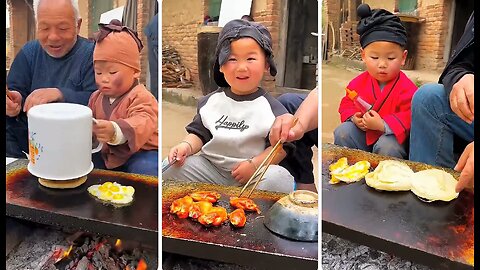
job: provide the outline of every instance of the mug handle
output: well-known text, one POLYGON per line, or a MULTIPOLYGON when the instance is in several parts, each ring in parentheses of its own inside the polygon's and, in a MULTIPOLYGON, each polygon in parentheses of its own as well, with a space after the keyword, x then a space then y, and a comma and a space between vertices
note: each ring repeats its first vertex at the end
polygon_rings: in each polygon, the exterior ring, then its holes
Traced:
MULTIPOLYGON (((91 151, 92 154, 101 151, 102 147, 103 147, 103 143, 101 142, 99 142, 99 143, 95 149, 92 149, 92 153, 91 151)), ((92 120, 93 124, 97 124, 98 122, 98 120, 92 117, 92 120)))
POLYGON ((100 142, 95 149, 92 149, 92 154, 95 153, 100 152, 103 146, 103 144, 104 143, 100 142))

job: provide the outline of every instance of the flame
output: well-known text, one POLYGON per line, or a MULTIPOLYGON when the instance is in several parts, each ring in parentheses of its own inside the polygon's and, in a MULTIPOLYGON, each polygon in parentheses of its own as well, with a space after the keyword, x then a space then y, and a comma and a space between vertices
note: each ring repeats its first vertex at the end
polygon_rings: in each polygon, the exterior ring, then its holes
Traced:
POLYGON ((119 239, 117 239, 115 243, 115 247, 118 248, 120 248, 122 243, 121 244, 121 240, 119 239))
POLYGON ((145 262, 142 257, 139 261, 136 269, 139 270, 147 270, 147 266, 146 262, 145 262))
POLYGON ((457 234, 463 234, 467 236, 463 240, 463 244, 462 242, 459 249, 461 254, 455 254, 455 257, 459 255, 469 264, 473 266, 474 264, 474 231, 473 233, 474 227, 474 210, 473 206, 468 214, 468 218, 466 224, 454 226, 449 226, 450 230, 457 234))
POLYGON ((63 257, 67 257, 70 253, 72 249, 73 245, 70 245, 69 249, 63 253, 63 257))

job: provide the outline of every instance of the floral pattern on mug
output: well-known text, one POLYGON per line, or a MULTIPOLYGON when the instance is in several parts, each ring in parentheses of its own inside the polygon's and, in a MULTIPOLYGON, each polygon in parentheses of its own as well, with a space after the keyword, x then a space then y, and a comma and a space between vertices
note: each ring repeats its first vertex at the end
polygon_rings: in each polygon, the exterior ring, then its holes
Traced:
POLYGON ((31 132, 30 131, 29 142, 29 159, 32 164, 36 164, 34 163, 39 159, 40 155, 40 152, 43 152, 43 146, 42 146, 38 143, 35 142, 34 137, 34 135, 37 133, 31 132))

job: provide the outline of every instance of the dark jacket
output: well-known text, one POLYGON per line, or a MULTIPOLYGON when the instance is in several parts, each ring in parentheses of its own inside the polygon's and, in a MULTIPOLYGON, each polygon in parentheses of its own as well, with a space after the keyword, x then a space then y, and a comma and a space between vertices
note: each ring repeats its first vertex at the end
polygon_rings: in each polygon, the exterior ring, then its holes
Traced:
POLYGON ((443 84, 449 96, 452 89, 453 85, 457 82, 466 74, 474 74, 474 14, 473 11, 467 23, 463 34, 452 53, 452 54, 448 61, 444 70, 439 79, 439 83, 443 84))

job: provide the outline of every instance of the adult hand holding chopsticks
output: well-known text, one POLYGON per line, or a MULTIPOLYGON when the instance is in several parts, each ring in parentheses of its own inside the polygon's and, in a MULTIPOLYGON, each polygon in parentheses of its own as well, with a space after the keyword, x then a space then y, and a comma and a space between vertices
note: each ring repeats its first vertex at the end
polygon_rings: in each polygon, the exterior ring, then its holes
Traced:
POLYGON ((10 117, 15 117, 20 113, 21 107, 22 98, 21 94, 17 91, 13 91, 8 89, 8 86, 6 86, 6 115, 10 117))
POLYGON ((280 139, 283 142, 290 142, 302 138, 305 133, 318 127, 318 89, 314 88, 308 95, 297 110, 294 115, 288 113, 277 117, 274 122, 270 131, 269 140, 271 145, 275 145, 280 139), (295 118, 299 121, 294 125, 295 118))

